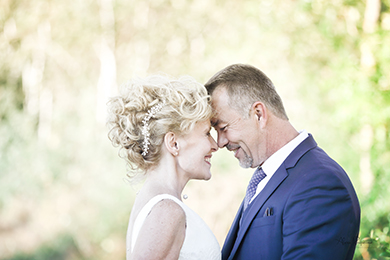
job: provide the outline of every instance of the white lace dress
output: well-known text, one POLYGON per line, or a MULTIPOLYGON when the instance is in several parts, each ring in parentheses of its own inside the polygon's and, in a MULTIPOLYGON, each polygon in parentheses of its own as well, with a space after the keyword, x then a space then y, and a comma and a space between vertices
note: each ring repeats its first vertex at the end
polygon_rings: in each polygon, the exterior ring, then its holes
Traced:
POLYGON ((127 245, 128 259, 137 239, 140 230, 144 222, 154 205, 164 199, 170 199, 177 203, 184 210, 186 217, 186 229, 185 238, 180 253, 179 260, 221 260, 221 253, 219 244, 211 230, 201 218, 192 210, 186 205, 174 196, 167 194, 162 194, 154 197, 142 208, 135 220, 132 235, 128 230, 127 235, 127 245), (131 235, 131 245, 129 241, 131 235))

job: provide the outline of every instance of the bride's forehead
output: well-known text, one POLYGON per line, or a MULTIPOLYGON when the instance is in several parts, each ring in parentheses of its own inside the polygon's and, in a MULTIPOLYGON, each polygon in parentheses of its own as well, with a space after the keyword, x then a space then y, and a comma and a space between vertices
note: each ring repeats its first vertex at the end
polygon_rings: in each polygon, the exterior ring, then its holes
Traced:
POLYGON ((206 121, 201 121, 197 123, 196 122, 195 128, 198 128, 198 130, 209 129, 211 126, 210 120, 204 120, 206 121))

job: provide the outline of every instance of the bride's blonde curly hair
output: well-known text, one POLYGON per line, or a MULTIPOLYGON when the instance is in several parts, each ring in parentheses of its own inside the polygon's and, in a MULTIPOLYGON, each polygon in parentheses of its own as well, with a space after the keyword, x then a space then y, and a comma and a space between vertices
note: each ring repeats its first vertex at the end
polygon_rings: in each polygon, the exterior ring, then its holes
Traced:
POLYGON ((183 135, 192 130, 197 122, 207 120, 212 117, 212 110, 210 104, 210 99, 204 86, 197 82, 192 77, 186 76, 175 79, 170 78, 164 75, 154 75, 142 79, 138 78, 131 81, 121 86, 120 95, 116 97, 111 98, 108 103, 108 117, 107 124, 110 130, 108 136, 114 146, 119 148, 119 156, 126 160, 131 169, 129 177, 138 173, 143 172, 158 164, 161 157, 161 148, 165 134, 169 132, 173 132, 179 135, 183 135), (143 155, 143 143, 145 139, 143 132, 144 123, 143 121, 147 116, 151 108, 163 104, 161 108, 149 119, 148 123, 149 141, 147 153, 143 155))

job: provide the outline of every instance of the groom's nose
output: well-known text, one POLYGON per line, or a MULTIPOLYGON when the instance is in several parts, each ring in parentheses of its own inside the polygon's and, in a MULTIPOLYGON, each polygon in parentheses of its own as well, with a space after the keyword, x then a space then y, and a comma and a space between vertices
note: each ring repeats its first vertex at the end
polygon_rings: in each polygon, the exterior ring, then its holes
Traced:
POLYGON ((217 143, 219 148, 221 148, 225 147, 228 143, 229 142, 224 133, 220 133, 219 131, 218 136, 217 143))

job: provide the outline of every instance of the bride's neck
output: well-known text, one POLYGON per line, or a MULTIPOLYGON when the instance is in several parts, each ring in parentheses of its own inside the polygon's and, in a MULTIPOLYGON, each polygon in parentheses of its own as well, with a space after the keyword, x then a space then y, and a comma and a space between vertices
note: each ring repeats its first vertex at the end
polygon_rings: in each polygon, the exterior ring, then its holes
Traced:
POLYGON ((144 184, 144 188, 152 192, 153 193, 160 194, 164 193, 172 195, 179 199, 181 198, 181 194, 188 180, 181 179, 174 168, 174 167, 160 165, 157 168, 150 170, 146 173, 146 180, 144 184))

